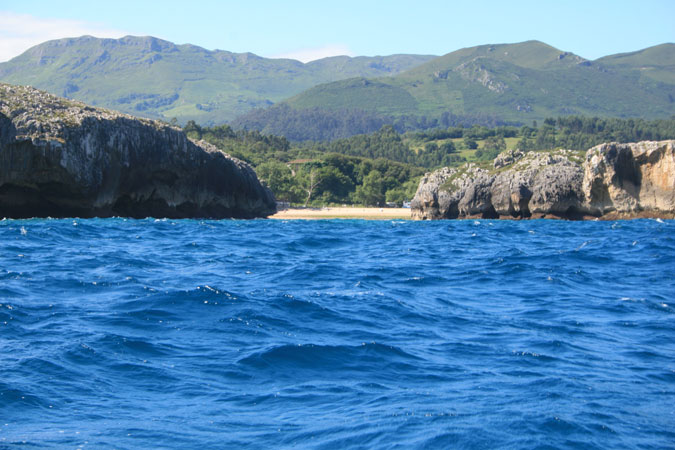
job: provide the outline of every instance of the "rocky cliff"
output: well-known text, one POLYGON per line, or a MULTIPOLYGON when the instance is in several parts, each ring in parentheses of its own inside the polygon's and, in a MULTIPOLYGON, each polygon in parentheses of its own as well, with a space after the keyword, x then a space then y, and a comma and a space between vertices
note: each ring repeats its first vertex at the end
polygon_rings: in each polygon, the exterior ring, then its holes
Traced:
POLYGON ((470 163, 458 168, 445 168, 424 175, 412 203, 412 217, 416 219, 444 219, 477 217, 488 218, 531 218, 554 217, 574 219, 599 217, 606 218, 652 217, 675 218, 675 140, 658 142, 645 142, 626 144, 609 143, 596 146, 585 152, 565 150, 525 153, 515 150, 500 154, 489 169, 470 163))
POLYGON ((193 142, 181 130, 160 122, 138 118, 56 97, 32 88, 0 84, 0 217, 107 217, 112 216, 185 218, 189 217, 234 218, 264 217, 275 212, 275 201, 270 191, 261 185, 254 171, 248 164, 231 157, 206 142, 193 142))

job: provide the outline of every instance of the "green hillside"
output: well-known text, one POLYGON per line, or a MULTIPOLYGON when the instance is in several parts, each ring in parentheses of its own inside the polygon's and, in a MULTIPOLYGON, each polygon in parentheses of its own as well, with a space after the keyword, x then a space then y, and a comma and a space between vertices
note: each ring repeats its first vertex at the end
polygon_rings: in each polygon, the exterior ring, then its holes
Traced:
POLYGON ((181 124, 191 120, 204 125, 231 122, 240 127, 287 135, 299 140, 343 137, 379 129, 383 123, 394 123, 399 130, 473 124, 495 125, 513 123, 527 124, 549 117, 576 115, 607 117, 665 118, 675 115, 675 44, 664 44, 635 52, 610 55, 592 62, 537 41, 508 44, 485 45, 458 50, 440 57, 416 55, 395 55, 380 57, 330 57, 304 64, 296 60, 263 58, 250 53, 233 53, 219 50, 211 51, 188 44, 178 45, 152 37, 127 37, 119 39, 101 39, 86 36, 45 42, 6 63, 0 63, 0 81, 16 84, 28 84, 67 97, 140 116, 170 120, 175 117, 181 124), (323 129, 305 132, 310 127, 323 129))
POLYGON ((296 109, 321 108, 336 110, 350 108, 394 116, 415 116, 438 117, 445 112, 460 115, 491 114, 506 122, 525 123, 553 116, 578 115, 613 117, 663 118, 675 115, 675 44, 666 44, 632 53, 605 57, 595 61, 588 61, 574 54, 560 51, 537 40, 514 44, 487 45, 459 50, 435 59, 392 77, 385 78, 348 80, 316 86, 287 100, 288 105, 296 109))
POLYGON ((668 43, 633 52, 607 56, 599 59, 596 62, 602 66, 623 69, 634 70, 638 70, 642 77, 650 78, 657 81, 675 85, 675 44, 668 43))
POLYGON ((371 109, 384 114, 395 114, 417 108, 417 100, 406 90, 394 84, 387 83, 377 79, 371 80, 360 77, 327 84, 322 84, 312 88, 300 95, 291 99, 287 103, 293 107, 303 109, 318 107, 327 107, 331 109, 352 109, 356 108, 371 109))
POLYGON ((433 56, 413 55, 399 55, 351 58, 346 56, 331 57, 304 64, 296 60, 263 58, 250 53, 233 53, 219 50, 211 51, 192 45, 178 45, 152 37, 137 37, 129 36, 119 39, 101 39, 85 36, 46 42, 34 47, 8 62, 0 64, 0 81, 16 84, 29 85, 57 94, 89 103, 138 115, 169 120, 174 117, 183 123, 191 119, 204 124, 225 122, 253 108, 268 106, 318 84, 354 77, 380 77, 393 75, 430 60, 433 56))

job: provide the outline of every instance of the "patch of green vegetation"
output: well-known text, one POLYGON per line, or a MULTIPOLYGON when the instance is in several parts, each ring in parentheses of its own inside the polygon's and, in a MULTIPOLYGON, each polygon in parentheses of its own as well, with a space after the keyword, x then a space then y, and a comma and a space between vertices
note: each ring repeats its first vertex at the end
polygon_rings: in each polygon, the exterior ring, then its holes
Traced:
POLYGON ((304 109, 322 106, 329 109, 346 110, 358 108, 389 115, 398 114, 418 107, 416 99, 404 89, 376 80, 370 80, 363 78, 355 78, 328 84, 323 84, 312 88, 302 95, 288 99, 285 103, 294 108, 304 109))
MULTIPOLYGON (((183 130, 193 139, 203 139, 235 157, 245 160, 254 166, 259 177, 273 192, 277 200, 299 205, 323 206, 333 204, 354 204, 383 206, 387 201, 399 205, 413 198, 420 178, 426 172, 423 168, 390 160, 377 155, 371 158, 334 153, 335 148, 318 145, 293 146, 283 137, 265 135, 258 132, 236 131, 226 125, 211 127, 202 127, 190 121, 183 130)), ((393 130, 386 130, 365 140, 356 140, 348 144, 370 145, 372 150, 381 151, 391 139, 399 138, 393 130)))
POLYGON ((478 161, 474 163, 478 168, 485 170, 490 171, 494 170, 493 163, 492 161, 487 161, 483 160, 485 161, 478 161))
POLYGON ((510 150, 518 148, 518 143, 520 139, 517 137, 506 137, 505 139, 506 145, 507 150, 510 150))
POLYGON ((575 163, 579 165, 581 165, 585 162, 586 156, 586 151, 580 151, 576 150, 578 151, 573 151, 573 152, 569 157, 570 160, 575 163))
POLYGON ((460 188, 455 182, 460 179, 462 175, 466 175, 466 171, 462 171, 464 172, 459 172, 454 174, 447 178, 444 182, 439 188, 440 191, 453 192, 460 188))
POLYGON ((439 188, 441 190, 448 192, 453 192, 460 188, 458 181, 466 177, 470 170, 477 167, 483 169, 487 168, 484 165, 473 163, 472 164, 466 163, 456 169, 456 172, 449 176, 439 188))

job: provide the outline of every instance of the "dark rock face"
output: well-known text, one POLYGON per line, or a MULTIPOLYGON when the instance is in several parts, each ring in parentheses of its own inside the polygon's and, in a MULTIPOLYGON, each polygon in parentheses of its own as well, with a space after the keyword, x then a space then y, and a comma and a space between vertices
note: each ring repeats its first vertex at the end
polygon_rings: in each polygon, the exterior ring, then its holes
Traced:
POLYGON ((159 122, 136 118, 116 112, 92 108, 77 102, 61 99, 31 88, 0 84, 0 217, 107 217, 112 216, 190 218, 243 218, 264 217, 275 212, 275 201, 270 191, 261 185, 253 169, 247 164, 229 156, 208 143, 191 141, 180 130, 159 122))
POLYGON ((574 219, 599 217, 616 218, 641 217, 675 217, 675 141, 626 144, 603 144, 584 152, 564 151, 523 153, 516 150, 503 153, 495 159, 494 170, 487 170, 470 163, 460 168, 444 168, 423 176, 412 204, 412 217, 418 219, 431 219, 480 217, 487 218, 521 218, 556 217, 574 219))

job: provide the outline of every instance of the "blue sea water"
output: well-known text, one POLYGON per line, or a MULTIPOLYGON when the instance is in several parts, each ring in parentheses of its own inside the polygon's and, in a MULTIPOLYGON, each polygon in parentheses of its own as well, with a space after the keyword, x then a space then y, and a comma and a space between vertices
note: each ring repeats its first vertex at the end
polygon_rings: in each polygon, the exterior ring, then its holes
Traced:
POLYGON ((675 221, 640 220, 609 222, 525 221, 237 221, 70 219, 66 220, 0 220, 0 448, 344 448, 675 448, 675 221))

